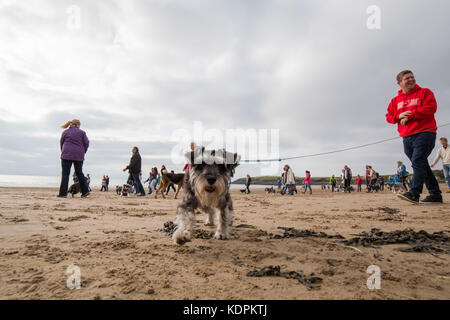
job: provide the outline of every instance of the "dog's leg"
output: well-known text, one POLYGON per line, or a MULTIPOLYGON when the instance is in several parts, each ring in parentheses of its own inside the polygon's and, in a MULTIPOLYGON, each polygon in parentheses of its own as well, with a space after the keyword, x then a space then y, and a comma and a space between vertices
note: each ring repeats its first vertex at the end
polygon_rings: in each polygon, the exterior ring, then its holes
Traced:
POLYGON ((192 233, 193 229, 193 226, 195 222, 195 218, 194 209, 183 205, 180 205, 177 210, 177 217, 175 223, 177 224, 177 228, 175 232, 172 237, 175 243, 181 245, 191 240, 192 233))
POLYGON ((166 198, 164 194, 164 193, 166 189, 167 185, 165 182, 166 181, 161 180, 160 187, 161 187, 160 190, 161 194, 164 199, 166 198))
POLYGON ((228 229, 230 222, 230 211, 228 207, 229 206, 226 206, 220 210, 219 221, 218 226, 216 232, 214 236, 215 239, 224 240, 226 240, 230 238, 229 231, 228 233, 228 229))
POLYGON ((156 191, 155 192, 155 199, 157 199, 158 192, 160 192, 160 189, 161 191, 163 185, 162 180, 158 187, 156 191))
POLYGON ((206 220, 204 225, 207 226, 214 226, 214 217, 216 212, 214 208, 210 208, 204 211, 207 215, 206 220))
POLYGON ((177 190, 175 194, 174 199, 177 199, 177 196, 181 188, 182 183, 179 183, 177 186, 177 190))
POLYGON ((231 197, 228 202, 229 218, 229 226, 231 227, 233 225, 234 219, 234 214, 233 203, 231 199, 231 197))

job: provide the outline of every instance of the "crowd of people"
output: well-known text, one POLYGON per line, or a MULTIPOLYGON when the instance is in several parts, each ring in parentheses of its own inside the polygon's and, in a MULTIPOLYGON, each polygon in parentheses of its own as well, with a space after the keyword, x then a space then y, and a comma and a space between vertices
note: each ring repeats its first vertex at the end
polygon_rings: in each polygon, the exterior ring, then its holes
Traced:
MULTIPOLYGON (((333 174, 330 176, 328 184, 321 184, 321 190, 331 190, 331 192, 339 192, 350 193, 355 190, 353 185, 356 185, 356 192, 362 192, 362 185, 365 183, 367 193, 382 191, 384 190, 386 185, 391 189, 394 184, 402 184, 407 192, 408 188, 407 186, 409 174, 404 164, 400 161, 397 162, 397 174, 389 176, 387 183, 386 184, 385 178, 375 171, 371 165, 366 165, 365 168, 366 169, 365 182, 359 173, 355 179, 354 178, 352 172, 348 165, 345 165, 341 171, 340 179, 333 174)), ((298 193, 296 185, 299 184, 301 179, 297 178, 297 182, 294 173, 289 165, 285 165, 281 176, 277 181, 278 193, 283 195, 287 194, 292 195, 298 193)), ((312 180, 310 170, 305 170, 305 177, 301 183, 303 186, 303 193, 309 192, 309 194, 312 194, 312 180)), ((247 183, 249 175, 247 175, 246 186, 247 188, 247 183)))

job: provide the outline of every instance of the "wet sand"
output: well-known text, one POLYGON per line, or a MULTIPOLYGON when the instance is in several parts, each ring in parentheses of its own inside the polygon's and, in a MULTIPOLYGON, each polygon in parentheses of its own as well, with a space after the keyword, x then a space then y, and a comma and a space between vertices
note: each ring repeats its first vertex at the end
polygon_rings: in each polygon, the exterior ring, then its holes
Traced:
MULTIPOLYGON (((300 194, 293 196, 268 195, 259 189, 248 195, 232 190, 235 209, 234 226, 231 230, 231 240, 196 239, 182 246, 175 245, 167 234, 160 231, 166 221, 174 220, 178 200, 173 199, 173 192, 165 199, 116 196, 114 192, 105 193, 94 191, 89 198, 56 198, 57 189, 35 188, 0 188, 0 299, 450 299, 450 255, 445 253, 401 252, 394 249, 406 246, 401 244, 385 245, 376 248, 348 246, 331 239, 315 237, 274 239, 267 234, 282 234, 278 227, 291 227, 341 235, 347 239, 358 233, 376 228, 386 231, 402 230, 409 228, 431 232, 450 230, 450 194, 444 194, 444 205, 413 205, 399 200, 389 191, 373 194, 359 193, 345 194, 315 189, 313 195, 300 194), (301 270, 307 275, 312 274, 323 279, 319 290, 310 290, 296 280, 277 277, 248 277, 246 272, 270 265, 281 265, 283 270, 301 270), (381 270, 381 290, 369 290, 365 284, 369 275, 366 271, 369 265, 377 265, 381 270), (69 290, 66 285, 67 278, 66 269, 73 264, 81 270, 81 289, 69 290), (382 212, 380 206, 400 210, 394 214, 382 212)), ((209 232, 214 228, 204 226, 205 214, 199 213, 197 217, 197 229, 209 232)))

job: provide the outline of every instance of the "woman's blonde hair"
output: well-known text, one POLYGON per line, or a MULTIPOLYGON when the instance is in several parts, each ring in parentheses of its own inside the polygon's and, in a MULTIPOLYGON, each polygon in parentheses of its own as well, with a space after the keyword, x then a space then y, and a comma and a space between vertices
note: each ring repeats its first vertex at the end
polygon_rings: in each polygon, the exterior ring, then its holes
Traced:
POLYGON ((74 125, 80 126, 80 121, 76 119, 74 119, 69 121, 68 121, 62 125, 61 124, 61 128, 63 128, 64 129, 74 125))

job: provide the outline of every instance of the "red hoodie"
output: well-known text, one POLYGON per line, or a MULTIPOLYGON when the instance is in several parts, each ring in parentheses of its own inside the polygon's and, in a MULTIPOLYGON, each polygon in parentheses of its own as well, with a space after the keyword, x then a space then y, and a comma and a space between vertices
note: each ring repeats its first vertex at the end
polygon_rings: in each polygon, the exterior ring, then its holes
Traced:
POLYGON ((420 132, 437 132, 437 125, 434 116, 437 109, 437 103, 433 93, 431 90, 416 85, 414 89, 405 94, 400 90, 397 97, 394 97, 391 101, 388 107, 386 117, 387 122, 394 124, 398 124, 398 131, 401 137, 407 137, 420 132), (400 125, 399 115, 407 110, 413 112, 405 126, 400 125))

